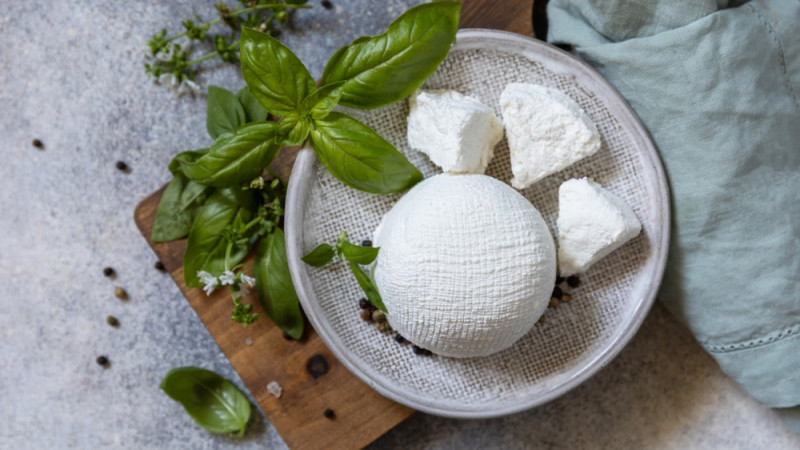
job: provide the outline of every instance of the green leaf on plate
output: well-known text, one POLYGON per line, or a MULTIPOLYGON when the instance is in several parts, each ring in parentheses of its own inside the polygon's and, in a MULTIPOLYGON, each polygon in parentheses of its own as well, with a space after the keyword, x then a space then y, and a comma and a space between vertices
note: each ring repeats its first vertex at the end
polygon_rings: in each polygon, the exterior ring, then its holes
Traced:
POLYGON ((295 339, 301 339, 303 332, 304 322, 298 298, 293 285, 289 270, 285 249, 285 238, 281 229, 277 228, 262 238, 257 250, 253 271, 261 303, 267 315, 275 325, 295 339))
POLYGON ((243 393, 230 381, 211 371, 195 367, 179 367, 169 371, 160 384, 160 388, 172 399, 180 403, 196 423, 212 433, 235 433, 234 437, 240 438, 244 435, 245 429, 251 414, 251 405, 243 393))
POLYGON ((342 251, 343 255, 347 260, 363 265, 371 264, 377 257, 379 252, 379 248, 356 245, 351 243, 345 239, 342 239, 339 244, 342 251))
POLYGON ((460 2, 441 2, 424 3, 408 10, 391 24, 385 33, 371 37, 361 37, 334 53, 324 69, 321 85, 342 81, 346 81, 340 103, 345 106, 364 109, 372 109, 398 101, 410 95, 431 75, 445 58, 455 38, 460 14, 460 2))
POLYGON ((332 246, 326 243, 322 243, 306 255, 301 258, 305 263, 317 267, 321 267, 331 262, 335 255, 335 251, 332 246))
POLYGON ((337 112, 332 112, 324 119, 315 121, 311 133, 312 145, 321 164, 337 178, 349 186, 366 192, 384 194, 404 191, 423 179, 421 172, 409 162, 407 158, 392 145, 386 141, 370 128, 350 116, 337 112))

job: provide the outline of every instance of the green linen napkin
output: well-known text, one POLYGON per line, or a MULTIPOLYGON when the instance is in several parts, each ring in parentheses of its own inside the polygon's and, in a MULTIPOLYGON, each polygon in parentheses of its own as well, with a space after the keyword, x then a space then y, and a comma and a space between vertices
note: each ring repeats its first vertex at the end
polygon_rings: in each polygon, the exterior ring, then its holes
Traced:
POLYGON ((758 0, 733 7, 722 0, 689 1, 653 0, 636 2, 620 0, 551 0, 548 6, 549 42, 573 44, 575 54, 599 70, 629 102, 653 137, 661 153, 672 193, 673 232, 666 273, 658 298, 689 327, 703 347, 715 358, 723 370, 740 383, 753 397, 775 410, 795 433, 800 431, 800 178, 800 0, 758 0))

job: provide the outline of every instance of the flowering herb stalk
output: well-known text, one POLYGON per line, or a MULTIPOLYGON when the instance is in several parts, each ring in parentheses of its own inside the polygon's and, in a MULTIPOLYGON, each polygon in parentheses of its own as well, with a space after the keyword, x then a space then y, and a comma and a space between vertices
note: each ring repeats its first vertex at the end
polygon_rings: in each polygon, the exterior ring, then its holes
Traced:
POLYGON ((183 31, 167 37, 167 30, 163 29, 147 41, 145 71, 149 74, 160 84, 168 86, 179 95, 200 91, 194 80, 197 73, 197 65, 205 61, 217 58, 226 63, 236 63, 238 56, 239 34, 242 27, 253 28, 271 35, 278 35, 280 31, 279 26, 289 22, 291 10, 311 7, 306 0, 239 0, 234 8, 223 2, 215 5, 218 17, 205 21, 197 15, 192 19, 182 20, 183 31), (208 45, 193 45, 194 43, 212 45, 214 50, 201 55, 194 54, 208 45), (219 29, 215 34, 211 29, 219 29))

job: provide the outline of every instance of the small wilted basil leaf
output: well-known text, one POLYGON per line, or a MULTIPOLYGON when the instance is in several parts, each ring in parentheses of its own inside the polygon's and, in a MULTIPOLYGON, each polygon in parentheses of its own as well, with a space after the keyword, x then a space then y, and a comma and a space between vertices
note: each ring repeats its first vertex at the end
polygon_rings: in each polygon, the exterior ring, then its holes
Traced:
POLYGON ((295 339, 301 339, 303 332, 304 322, 298 298, 294 288, 288 267, 288 263, 285 251, 285 239, 282 230, 276 228, 273 232, 263 237, 257 249, 253 271, 261 303, 267 315, 275 325, 295 339))
POLYGON ((321 267, 331 262, 335 255, 335 251, 333 247, 326 243, 322 243, 306 255, 301 258, 307 264, 317 267, 321 267))
POLYGON ((343 256, 349 261, 364 265, 372 263, 378 257, 379 248, 375 247, 367 247, 353 244, 346 240, 342 240, 339 245, 342 251, 343 256))
POLYGON ((268 112, 258 101, 252 94, 246 86, 238 92, 237 96, 246 114, 246 123, 265 121, 268 116, 268 112))
POLYGON ((169 371, 160 384, 160 388, 172 399, 180 403, 196 423, 212 433, 235 433, 234 437, 240 438, 244 435, 245 429, 251 414, 251 405, 243 393, 230 381, 211 371, 195 367, 180 367, 169 371))
MULTIPOLYGON (((202 283, 196 273, 201 270, 217 275, 221 274, 226 268, 225 263, 226 249, 237 226, 248 222, 252 219, 257 209, 257 197, 254 190, 244 190, 238 187, 217 189, 208 199, 199 211, 190 230, 183 262, 185 284, 190 287, 201 287, 202 283)), ((234 245, 228 263, 228 269, 244 259, 256 237, 255 229, 251 229, 249 234, 241 237, 248 240, 249 245, 240 246, 234 245)))
POLYGON ((300 115, 293 113, 289 113, 278 122, 279 135, 283 138, 283 145, 296 145, 302 143, 306 138, 310 132, 311 126, 310 118, 306 114, 300 115))
POLYGON ((357 263, 353 261, 349 261, 349 266, 359 285, 371 303, 380 310, 384 312, 387 312, 386 308, 382 301, 382 299, 377 288, 369 276, 359 267, 357 263))
POLYGON ((238 185, 251 180, 260 175, 265 167, 270 163, 281 149, 281 145, 275 142, 277 131, 277 124, 270 122, 260 122, 245 125, 232 134, 224 134, 214 142, 208 152, 194 161, 188 161, 184 159, 178 159, 182 171, 190 179, 202 184, 221 187, 238 185))
POLYGON ((297 111, 302 100, 315 90, 316 84, 307 69, 293 52, 275 39, 265 34, 248 28, 243 28, 241 37, 240 54, 242 73, 250 91, 264 108, 274 114, 281 116, 297 111))
POLYGON ((225 133, 232 133, 247 122, 247 118, 246 113, 238 97, 228 90, 215 86, 209 86, 208 91, 208 96, 206 126, 209 134, 213 139, 217 139, 221 135, 225 133))
POLYGON ((324 119, 316 120, 311 131, 312 145, 321 164, 337 178, 349 186, 366 192, 384 194, 404 191, 423 179, 422 173, 409 162, 407 158, 392 145, 386 141, 373 130, 350 116, 337 112, 332 112, 324 119))
POLYGON ((182 238, 188 234, 197 213, 207 197, 213 189, 207 186, 201 185, 190 180, 180 172, 175 174, 161 197, 155 216, 151 237, 154 242, 164 242, 182 238))
POLYGON ((460 14, 460 2, 443 2, 424 3, 408 10, 391 24, 385 33, 371 37, 361 37, 335 52, 325 67, 321 83, 326 84, 342 81, 346 81, 340 103, 345 106, 364 109, 377 108, 400 100, 410 95, 431 75, 445 58, 455 38, 460 14))

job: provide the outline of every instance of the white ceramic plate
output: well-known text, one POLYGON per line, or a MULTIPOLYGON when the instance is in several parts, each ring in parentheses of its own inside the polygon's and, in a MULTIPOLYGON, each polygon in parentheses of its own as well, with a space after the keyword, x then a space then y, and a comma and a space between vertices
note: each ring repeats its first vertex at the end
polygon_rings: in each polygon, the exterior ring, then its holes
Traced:
MULTIPOLYGON (((604 142, 598 153, 521 191, 540 210, 555 237, 558 186, 566 179, 589 176, 630 204, 644 226, 641 234, 582 274, 580 287, 571 290, 571 300, 545 312, 545 320, 509 349, 488 357, 465 359, 414 355, 409 345, 396 344, 391 333, 382 333, 359 318, 358 299, 363 295, 345 263, 336 262, 323 268, 308 267, 299 259, 321 242, 334 242, 343 229, 354 243, 368 238, 399 196, 370 195, 346 187, 323 169, 310 149, 299 152, 289 184, 286 217, 287 252, 292 276, 304 310, 315 330, 345 367, 384 396, 418 410, 442 416, 465 418, 486 418, 517 412, 549 401, 581 383, 607 364, 634 335, 654 300, 665 266, 670 222, 667 184, 657 152, 645 129, 623 99, 596 71, 567 53, 539 41, 511 33, 467 28, 458 32, 456 43, 445 61, 426 83, 425 88, 451 88, 476 97, 499 112, 498 98, 509 82, 530 82, 558 88, 579 103, 596 124, 604 142)), ((424 156, 408 148, 405 137, 408 108, 405 101, 375 111, 350 111, 402 151, 427 177, 439 172, 424 156)), ((487 174, 507 182, 511 177, 508 146, 505 138, 497 147, 487 174)))

